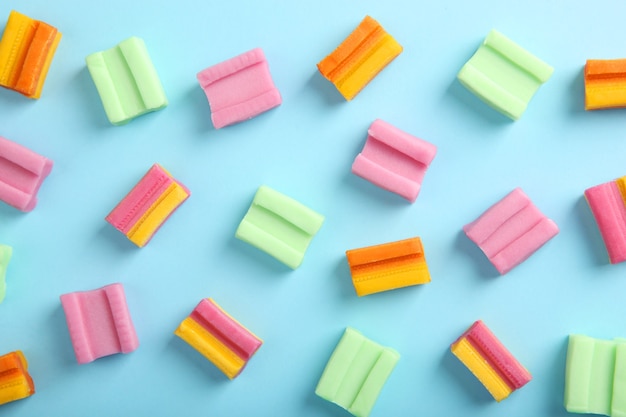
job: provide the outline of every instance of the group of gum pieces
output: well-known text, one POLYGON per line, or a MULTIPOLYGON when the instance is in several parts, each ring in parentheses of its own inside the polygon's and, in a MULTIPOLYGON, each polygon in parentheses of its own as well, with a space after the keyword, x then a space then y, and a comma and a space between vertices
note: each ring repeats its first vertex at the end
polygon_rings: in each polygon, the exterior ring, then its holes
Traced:
MULTIPOLYGON (((554 69, 494 29, 458 74, 459 81, 488 105, 515 120, 521 116, 539 87, 549 79, 554 69)), ((143 40, 133 36, 113 48, 87 56, 86 63, 110 122, 120 126, 143 114, 165 108, 168 102, 143 40), (128 81, 137 86, 136 95, 115 87, 128 81)), ((567 357, 565 405, 570 412, 626 416, 626 346, 619 340, 607 342, 573 334, 570 339, 567 357)), ((348 326, 323 371, 315 393, 360 417, 368 415, 400 356, 393 348, 381 346, 348 326)), ((501 275, 509 272, 558 233, 558 226, 538 210, 521 188, 516 188, 462 230, 479 247, 501 275)), ((95 289, 60 296, 77 362, 83 364, 111 354, 133 352, 139 344, 120 282, 95 289)), ((212 122, 216 129, 247 120, 282 104, 281 94, 274 85, 263 50, 257 48, 198 72, 197 78, 209 101, 212 122)), ((324 216, 270 187, 260 186, 235 235, 294 269, 300 266, 308 246, 324 221, 324 216), (268 216, 281 219, 279 227, 268 216)), ((352 164, 353 173, 414 203, 426 172, 438 148, 380 119, 370 125, 365 145, 352 164)), ((12 11, 0 43, 0 85, 37 100, 61 36, 55 27, 12 11)), ((231 379, 237 377, 263 342, 209 298, 201 301, 175 332, 231 379)), ((376 75, 403 51, 401 45, 368 15, 340 46, 317 65, 319 70, 347 100, 352 100, 376 75)), ((189 190, 158 164, 154 164, 105 219, 138 247, 143 247, 176 209, 191 195, 189 190)), ((411 238, 345 251, 357 296, 427 283, 431 281, 420 237, 411 238)), ((510 353, 480 319, 451 344, 451 350, 499 402, 531 380, 531 375, 510 353)), ((26 213, 36 207, 38 190, 53 167, 52 161, 17 143, 0 136, 0 200, 26 213)), ((611 264, 626 261, 626 177, 590 188, 584 193, 604 240, 611 264)), ((585 67, 585 106, 587 110, 626 106, 626 60, 588 60, 585 67)), ((27 397, 36 391, 23 352, 15 351, 0 357, 0 404, 27 397)), ((0 244, 0 303, 5 297, 7 268, 13 248, 0 244)))

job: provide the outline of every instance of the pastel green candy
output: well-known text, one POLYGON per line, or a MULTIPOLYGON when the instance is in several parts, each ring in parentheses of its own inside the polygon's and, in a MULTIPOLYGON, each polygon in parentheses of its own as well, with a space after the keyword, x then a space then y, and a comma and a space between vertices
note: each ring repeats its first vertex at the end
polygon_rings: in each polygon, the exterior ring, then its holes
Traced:
POLYGON ((553 72, 553 68, 497 31, 493 29, 475 53, 459 72, 457 77, 462 84, 489 105, 514 120, 519 119, 526 109, 531 99, 542 84, 550 78, 553 72))
POLYGON ((111 49, 89 55, 86 59, 87 66, 98 91, 107 116, 111 123, 115 125, 122 125, 143 114, 161 109, 167 106, 168 102, 160 80, 150 58, 144 41, 137 37, 132 37, 123 41, 111 49))
POLYGON ((565 390, 564 404, 567 411, 574 413, 584 413, 599 414, 616 417, 626 417, 626 345, 623 339, 610 340, 601 340, 581 335, 570 335, 566 363, 565 390))
POLYGON ((311 241, 322 225, 324 217, 293 199, 266 186, 260 186, 247 213, 241 222, 236 232, 236 237, 264 251, 295 270, 300 264, 311 241))
POLYGON ((0 245, 0 304, 4 300, 6 293, 6 273, 8 265, 12 255, 12 247, 5 245, 0 245))
POLYGON ((400 356, 395 350, 380 345, 364 337, 360 332, 348 327, 334 351, 324 370, 315 392, 319 396, 342 407, 357 417, 368 417, 383 387, 394 368, 400 356))

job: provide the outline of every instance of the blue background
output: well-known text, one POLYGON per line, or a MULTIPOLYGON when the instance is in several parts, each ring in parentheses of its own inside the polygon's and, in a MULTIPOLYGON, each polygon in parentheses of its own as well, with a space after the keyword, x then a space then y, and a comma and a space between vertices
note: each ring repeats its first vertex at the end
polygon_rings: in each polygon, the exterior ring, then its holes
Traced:
POLYGON ((564 0, 415 2, 411 1, 185 1, 154 3, 145 0, 0 2, 2 23, 13 9, 58 27, 63 34, 40 100, 34 102, 8 90, 0 90, 0 134, 52 159, 56 165, 40 191, 38 207, 27 215, 0 203, 0 241, 15 248, 8 270, 8 295, 0 307, 0 352, 24 350, 38 391, 33 397, 0 407, 3 416, 211 415, 216 416, 348 416, 344 410, 315 396, 314 388, 345 327, 351 325, 373 340, 398 350, 402 357, 377 401, 371 416, 429 415, 434 416, 561 416, 567 335, 575 332, 601 338, 626 337, 625 265, 609 265, 601 237, 582 195, 585 189, 626 174, 625 110, 584 111, 583 65, 588 58, 624 58, 626 2, 599 0, 592 5, 564 0), (494 27, 556 68, 553 77, 540 89, 520 121, 512 122, 483 104, 457 82, 454 76, 494 27), (117 128, 108 122, 84 61, 87 54, 106 49, 133 35, 144 39, 170 102, 167 108, 117 128), (531 258, 502 277, 460 229, 518 185, 558 225, 562 231, 531 258), (103 358, 85 366, 76 363, 58 295, 122 281, 141 346, 134 353, 103 358), (212 129, 208 103, 194 76, 198 71, 255 47, 263 48, 284 104, 252 120, 219 130, 212 129), (233 236, 260 184, 267 184, 327 216, 298 270, 293 271, 233 236), (438 146, 438 153, 426 175, 420 195, 414 205, 349 173, 351 163, 364 144, 368 125, 377 117, 438 146), (238 379, 231 381, 172 333, 202 297, 211 297, 265 342, 238 379), (379 21, 405 51, 351 102, 347 102, 317 71, 316 65, 352 31, 367 13, 379 21), (193 193, 144 249, 138 249, 103 219, 155 161, 162 164, 193 193), (353 291, 344 250, 420 235, 432 277, 431 284, 358 298, 353 291), (532 382, 498 404, 449 351, 449 345, 476 319, 482 319, 532 374, 532 382))

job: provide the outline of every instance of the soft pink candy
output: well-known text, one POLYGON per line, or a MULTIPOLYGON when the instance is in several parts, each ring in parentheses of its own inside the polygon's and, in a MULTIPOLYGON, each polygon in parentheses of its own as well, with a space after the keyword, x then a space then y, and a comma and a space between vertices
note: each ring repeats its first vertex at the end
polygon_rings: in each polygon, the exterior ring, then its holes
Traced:
POLYGON ((22 211, 27 212, 33 210, 37 203, 37 193, 44 180, 50 172, 53 165, 52 161, 36 153, 25 147, 0 136, 0 199, 10 205, 22 211))
POLYGON ((197 78, 207 97, 211 108, 211 116, 213 124, 216 129, 252 118, 281 104, 282 100, 279 92, 274 85, 264 53, 259 47, 240 55, 210 67, 197 74, 197 78))
POLYGON ((501 274, 505 274, 522 262, 549 240, 557 234, 559 230, 556 224, 540 212, 520 188, 517 188, 491 207, 476 220, 463 227, 464 232, 473 242, 477 244, 491 262, 501 274))
POLYGON ((352 172, 366 179, 382 188, 400 195, 411 202, 415 201, 421 188, 422 181, 428 167, 435 156, 437 150, 435 145, 413 136, 377 118, 371 125, 368 131, 367 141, 362 151, 356 158, 352 166, 352 172))
POLYGON ((587 189, 584 194, 600 231, 608 253, 610 263, 614 264, 622 262, 626 260, 626 207, 618 186, 615 180, 607 183, 601 184, 587 189))
POLYGON ((137 349, 139 342, 128 309, 122 284, 116 283, 95 290, 65 294, 60 297, 65 314, 71 340, 78 363, 83 364, 91 362, 101 357, 119 353, 128 353, 137 349))

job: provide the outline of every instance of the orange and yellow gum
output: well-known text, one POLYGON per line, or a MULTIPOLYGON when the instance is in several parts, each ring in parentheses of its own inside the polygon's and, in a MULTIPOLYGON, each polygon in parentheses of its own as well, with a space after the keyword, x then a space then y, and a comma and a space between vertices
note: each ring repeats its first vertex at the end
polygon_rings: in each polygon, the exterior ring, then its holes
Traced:
POLYGON ((431 281, 420 238, 411 238, 406 240, 348 251, 347 255, 351 268, 352 279, 357 295, 361 296, 402 287, 413 285, 425 284, 431 281), (373 262, 372 258, 381 260, 373 262))
POLYGON ((508 397, 513 391, 503 379, 489 364, 471 344, 464 336, 451 347, 452 352, 479 380, 491 394, 494 398, 498 402, 508 397))
POLYGON ((619 59, 615 60, 588 60, 585 69, 585 110, 592 110, 619 107, 626 107, 626 59, 619 59))
POLYGON ((0 63, 4 63, 4 67, 0 67, 0 85, 19 92, 30 98, 36 99, 40 97, 49 68, 62 35, 53 27, 42 22, 34 20, 13 10, 7 23, 0 45, 0 63), (20 76, 25 63, 29 58, 38 59, 40 54, 45 51, 30 51, 31 45, 38 29, 42 24, 52 32, 56 32, 52 43, 48 49, 43 64, 35 78, 37 83, 21 81, 20 76))
POLYGON ((245 364, 244 360, 226 346, 219 340, 198 323, 190 317, 187 317, 175 331, 176 335, 185 341, 219 368, 228 378, 232 379, 238 375, 245 364))
POLYGON ((0 357, 0 405, 3 404, 28 397, 35 392, 34 384, 27 372, 28 364, 22 352, 20 351, 15 351, 0 357))
POLYGON ((347 100, 351 100, 390 62, 404 49, 397 43, 394 38, 390 35, 371 17, 367 16, 362 22, 336 50, 318 64, 318 68, 325 77, 330 80, 347 100), (353 45, 358 42, 358 47, 353 45))
POLYGON ((156 231, 167 218, 189 195, 185 189, 176 183, 172 183, 164 192, 146 211, 142 216, 128 232, 127 237, 139 247, 143 247, 149 240, 156 231))

